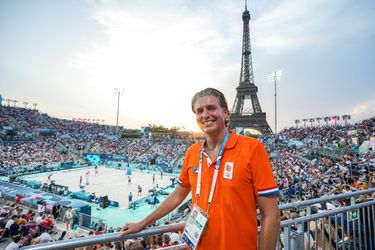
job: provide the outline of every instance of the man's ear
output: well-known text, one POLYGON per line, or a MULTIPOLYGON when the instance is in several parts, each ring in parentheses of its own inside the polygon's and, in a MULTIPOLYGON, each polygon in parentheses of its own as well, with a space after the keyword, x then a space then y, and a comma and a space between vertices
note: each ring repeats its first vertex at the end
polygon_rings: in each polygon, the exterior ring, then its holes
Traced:
POLYGON ((230 116, 230 111, 227 109, 225 112, 225 119, 228 120, 229 120, 230 116))

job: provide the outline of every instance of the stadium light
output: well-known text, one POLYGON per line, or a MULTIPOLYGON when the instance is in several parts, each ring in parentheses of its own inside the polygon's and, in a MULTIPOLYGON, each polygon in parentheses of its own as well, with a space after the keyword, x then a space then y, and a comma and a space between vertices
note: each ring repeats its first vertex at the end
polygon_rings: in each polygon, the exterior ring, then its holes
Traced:
POLYGON ((342 115, 342 118, 345 122, 345 126, 347 126, 348 120, 352 119, 351 118, 351 116, 349 115, 342 115))
POLYGON ((337 116, 332 116, 331 119, 333 122, 336 127, 336 125, 338 120, 340 120, 340 116, 339 116, 335 115, 337 116))
POLYGON ((320 122, 322 119, 323 118, 319 117, 315 119, 317 120, 319 125, 318 125, 320 128, 320 122))
POLYGON ((309 119, 311 127, 313 127, 313 122, 316 120, 313 118, 311 118, 309 119))
POLYGON ((296 126, 297 130, 298 129, 298 125, 300 122, 300 120, 295 120, 296 126))
POLYGON ((116 135, 118 131, 118 127, 119 111, 120 95, 123 95, 124 91, 124 89, 116 88, 115 87, 114 91, 118 98, 117 111, 116 127, 116 135))
POLYGON ((306 129, 306 123, 308 119, 302 119, 302 121, 304 122, 304 126, 306 129))
POLYGON ((277 134, 277 89, 276 84, 278 79, 279 81, 282 75, 282 71, 280 70, 278 71, 272 72, 272 73, 268 75, 268 77, 269 81, 274 82, 275 96, 275 134, 277 134))
POLYGON ((5 99, 5 100, 7 103, 8 108, 10 106, 10 102, 13 100, 10 99, 5 99))

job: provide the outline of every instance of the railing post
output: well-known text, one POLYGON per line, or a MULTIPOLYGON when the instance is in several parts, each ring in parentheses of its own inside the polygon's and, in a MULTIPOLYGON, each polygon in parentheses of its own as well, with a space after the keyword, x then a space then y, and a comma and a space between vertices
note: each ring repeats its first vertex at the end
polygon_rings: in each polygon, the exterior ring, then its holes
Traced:
POLYGON ((291 249, 296 250, 300 249, 304 249, 304 237, 303 226, 302 224, 298 224, 297 227, 297 231, 292 232, 292 238, 291 249))
POLYGON ((84 216, 84 214, 83 213, 79 213, 79 219, 78 224, 81 228, 83 226, 84 216))
POLYGON ((285 226, 283 232, 284 230, 284 249, 287 250, 291 250, 291 244, 290 246, 291 238, 291 231, 289 226, 285 226))
POLYGON ((311 206, 308 206, 306 209, 306 215, 309 216, 311 215, 311 206))

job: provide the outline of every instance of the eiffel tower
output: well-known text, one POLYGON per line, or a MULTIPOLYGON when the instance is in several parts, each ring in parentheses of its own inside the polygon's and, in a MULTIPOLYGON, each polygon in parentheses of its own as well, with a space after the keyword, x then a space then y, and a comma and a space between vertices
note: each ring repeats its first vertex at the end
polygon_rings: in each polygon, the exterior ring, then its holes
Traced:
POLYGON ((253 71, 250 41, 250 27, 249 29, 250 14, 247 8, 247 3, 245 3, 245 11, 243 12, 242 19, 244 24, 243 29, 242 58, 241 69, 239 86, 236 88, 237 92, 235 100, 231 111, 230 122, 230 126, 232 129, 236 127, 250 128, 255 129, 263 134, 270 134, 272 131, 266 120, 266 113, 262 111, 257 95, 258 89, 254 82, 254 76, 253 71), (244 101, 251 101, 251 105, 246 106, 244 101))

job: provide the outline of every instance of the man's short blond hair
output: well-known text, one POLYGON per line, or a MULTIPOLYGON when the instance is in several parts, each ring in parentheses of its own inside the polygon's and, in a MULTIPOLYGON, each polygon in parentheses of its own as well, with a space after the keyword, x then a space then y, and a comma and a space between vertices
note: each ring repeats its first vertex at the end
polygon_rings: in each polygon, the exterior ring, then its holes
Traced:
POLYGON ((225 110, 229 110, 228 107, 227 101, 223 93, 216 89, 212 88, 207 88, 205 89, 200 91, 195 94, 192 99, 191 104, 192 111, 195 113, 194 107, 196 102, 197 102, 198 98, 206 96, 214 96, 218 98, 220 106, 225 110))

